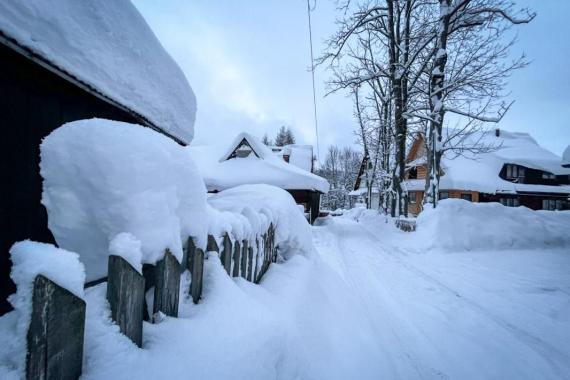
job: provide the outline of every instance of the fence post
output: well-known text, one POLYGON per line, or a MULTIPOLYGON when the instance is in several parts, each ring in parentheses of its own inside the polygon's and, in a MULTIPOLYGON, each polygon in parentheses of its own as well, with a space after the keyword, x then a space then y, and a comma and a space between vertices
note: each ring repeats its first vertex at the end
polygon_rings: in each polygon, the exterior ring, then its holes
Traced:
POLYGON ((192 280, 190 290, 191 294, 194 304, 198 303, 201 297, 202 291, 203 276, 204 256, 204 251, 199 248, 194 249, 194 255, 192 273, 192 280))
POLYGON ((196 246, 194 242, 192 237, 188 237, 187 248, 187 269, 191 272, 189 273, 193 273, 193 266, 195 255, 196 246))
POLYGON ((108 260, 108 277, 106 297, 109 303, 111 311, 111 317, 119 327, 121 332, 134 342, 138 347, 142 347, 143 313, 144 309, 145 281, 144 277, 131 266, 126 260, 119 256, 111 255, 108 260))
POLYGON ((219 248, 215 238, 211 235, 208 235, 206 252, 219 252, 219 248))
POLYGON ((26 379, 76 379, 81 376, 82 368, 86 304, 83 300, 42 275, 37 275, 34 281, 32 300, 32 313, 26 339, 27 344, 26 367, 26 379))
POLYGON ((243 239, 242 243, 241 264, 241 277, 246 278, 247 276, 247 268, 248 248, 248 241, 243 239))
POLYGON ((253 247, 249 246, 248 249, 248 263, 247 278, 245 278, 249 281, 252 281, 253 267, 253 247))
POLYGON ((221 262, 228 275, 231 275, 231 264, 232 248, 232 244, 228 234, 227 233, 224 235, 223 242, 223 249, 221 257, 221 262))
POLYGON ((254 267, 253 280, 254 283, 258 283, 260 270, 259 266, 260 252, 260 243, 259 238, 256 238, 256 249, 254 255, 254 264, 253 262, 254 267))
POLYGON ((232 276, 235 277, 239 277, 240 273, 240 259, 241 247, 240 243, 237 239, 234 243, 233 261, 233 265, 232 276))
POLYGON ((168 316, 177 317, 178 315, 178 306, 181 268, 179 263, 175 256, 171 253, 169 249, 166 248, 164 258, 157 262, 155 270, 155 277, 156 281, 154 294, 153 313, 154 314, 161 312, 168 316))

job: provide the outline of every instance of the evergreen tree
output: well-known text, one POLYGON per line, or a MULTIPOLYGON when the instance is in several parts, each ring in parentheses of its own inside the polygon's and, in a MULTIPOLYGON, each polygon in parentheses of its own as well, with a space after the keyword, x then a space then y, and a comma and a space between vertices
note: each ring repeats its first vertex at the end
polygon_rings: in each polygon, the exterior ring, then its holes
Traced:
POLYGON ((289 127, 281 126, 279 130, 275 139, 275 145, 278 146, 283 146, 291 144, 295 144, 295 138, 293 133, 289 127))
POLYGON ((271 140, 268 138, 267 133, 265 133, 262 139, 262 143, 266 145, 267 146, 271 146, 272 144, 271 140))

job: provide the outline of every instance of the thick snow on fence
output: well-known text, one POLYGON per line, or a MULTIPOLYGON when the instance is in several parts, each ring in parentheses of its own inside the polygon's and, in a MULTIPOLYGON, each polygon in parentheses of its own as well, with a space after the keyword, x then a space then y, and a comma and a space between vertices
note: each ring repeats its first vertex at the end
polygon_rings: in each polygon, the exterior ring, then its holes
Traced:
POLYGON ((524 207, 507 207, 497 203, 474 203, 457 199, 447 199, 440 202, 436 209, 426 208, 419 216, 417 220, 417 238, 424 242, 425 247, 433 249, 442 249, 450 251, 473 250, 518 249, 527 249, 545 247, 570 247, 570 211, 534 211, 524 207))
POLYGON ((312 246, 310 226, 307 222, 302 212, 295 204, 293 197, 287 192, 277 187, 266 185, 244 185, 223 191, 212 196, 207 201, 212 207, 212 222, 210 229, 212 235, 219 237, 226 231, 232 239, 245 240, 264 234, 269 228, 270 224, 277 227, 275 234, 275 244, 279 246, 282 253, 295 252, 310 253, 312 246))
POLYGON ((109 243, 118 233, 130 233, 141 241, 143 263, 156 263, 162 256, 166 247, 181 261, 182 257, 182 241, 185 236, 205 236, 207 232, 207 211, 205 186, 187 151, 170 139, 150 129, 131 124, 99 119, 92 119, 67 123, 46 137, 41 145, 41 174, 44 179, 42 203, 47 207, 49 226, 59 246, 78 253, 86 267, 87 281, 98 279, 106 275, 109 243))

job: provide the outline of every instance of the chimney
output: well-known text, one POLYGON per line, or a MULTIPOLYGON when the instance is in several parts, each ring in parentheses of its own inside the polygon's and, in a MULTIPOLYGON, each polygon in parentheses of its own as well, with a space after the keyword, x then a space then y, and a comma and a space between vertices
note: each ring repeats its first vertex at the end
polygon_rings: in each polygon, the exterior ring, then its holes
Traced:
POLYGON ((496 137, 500 137, 500 132, 501 134, 500 128, 496 128, 495 133, 496 137))

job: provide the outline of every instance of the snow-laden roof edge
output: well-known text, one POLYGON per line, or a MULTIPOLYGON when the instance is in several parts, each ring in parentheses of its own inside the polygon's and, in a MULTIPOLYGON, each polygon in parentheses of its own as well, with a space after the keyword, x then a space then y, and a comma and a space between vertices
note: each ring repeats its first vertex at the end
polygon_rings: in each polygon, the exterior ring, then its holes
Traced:
POLYGON ((55 3, 41 0, 5 0, 0 3, 0 41, 11 47, 16 45, 33 53, 25 55, 39 57, 57 73, 67 80, 73 79, 112 103, 116 103, 146 120, 149 124, 184 143, 190 143, 193 137, 196 108, 195 96, 184 75, 176 63, 164 49, 144 19, 130 1, 124 0, 109 1, 95 0, 87 2, 68 0, 61 0, 55 3))

